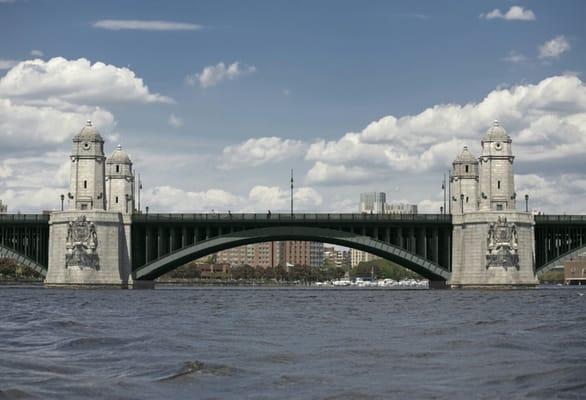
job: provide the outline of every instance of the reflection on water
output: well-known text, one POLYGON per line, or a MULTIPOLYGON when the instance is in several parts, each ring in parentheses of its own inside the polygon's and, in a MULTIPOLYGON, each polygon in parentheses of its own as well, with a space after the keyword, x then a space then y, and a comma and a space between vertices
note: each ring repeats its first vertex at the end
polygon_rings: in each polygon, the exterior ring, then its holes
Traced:
POLYGON ((439 398, 461 399, 527 397, 546 398, 582 398, 586 389, 586 297, 581 289, 567 289, 508 291, 419 291, 307 289, 180 288, 149 291, 89 290, 62 290, 0 287, 0 398, 115 398, 148 399, 171 398, 314 398, 318 399, 439 398))

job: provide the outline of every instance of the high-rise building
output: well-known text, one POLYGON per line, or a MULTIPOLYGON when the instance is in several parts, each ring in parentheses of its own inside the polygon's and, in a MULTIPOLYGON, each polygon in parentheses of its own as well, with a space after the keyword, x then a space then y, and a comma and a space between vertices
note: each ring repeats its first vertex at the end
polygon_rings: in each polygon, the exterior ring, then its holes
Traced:
POLYGON ((8 208, 7 205, 2 203, 2 200, 0 200, 0 214, 2 213, 6 213, 8 208))
POLYGON ((239 266, 248 264, 249 256, 250 252, 249 250, 249 246, 255 246, 253 245, 245 245, 243 246, 236 247, 221 251, 216 254, 216 262, 222 264, 220 263, 225 263, 234 266, 239 266))
POLYGON ((384 206, 386 202, 386 193, 382 192, 366 192, 360 194, 360 200, 359 213, 367 213, 382 214, 384 211, 384 206))
POLYGON ((320 242, 310 242, 310 266, 319 268, 323 267, 324 257, 324 244, 320 242))
POLYGON ((336 267, 345 269, 349 269, 351 262, 350 250, 346 250, 338 249, 333 246, 324 246, 324 258, 331 261, 336 267))

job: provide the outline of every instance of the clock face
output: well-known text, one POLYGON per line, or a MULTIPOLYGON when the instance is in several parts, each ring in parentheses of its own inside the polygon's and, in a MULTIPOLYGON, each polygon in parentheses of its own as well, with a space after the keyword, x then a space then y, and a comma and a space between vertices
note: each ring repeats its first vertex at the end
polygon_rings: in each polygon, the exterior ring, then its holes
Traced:
POLYGON ((496 142, 494 146, 497 151, 500 151, 502 148, 502 144, 500 142, 496 142))
POLYGON ((89 142, 84 142, 82 145, 83 149, 85 150, 89 150, 91 146, 89 142))

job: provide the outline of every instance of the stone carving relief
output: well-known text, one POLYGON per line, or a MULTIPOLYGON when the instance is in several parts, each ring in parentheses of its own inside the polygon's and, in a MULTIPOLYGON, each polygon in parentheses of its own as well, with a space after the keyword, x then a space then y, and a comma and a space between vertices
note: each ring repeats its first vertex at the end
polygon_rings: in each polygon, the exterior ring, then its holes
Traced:
POLYGON ((91 222, 87 220, 86 215, 81 215, 74 221, 69 222, 66 244, 66 268, 77 268, 81 269, 88 268, 99 270, 99 258, 96 251, 98 242, 95 225, 91 222))
POLYGON ((499 216, 496 223, 491 223, 488 230, 486 259, 487 261, 487 268, 494 267, 501 267, 506 269, 511 268, 519 268, 518 239, 516 227, 514 223, 508 223, 506 217, 499 216))

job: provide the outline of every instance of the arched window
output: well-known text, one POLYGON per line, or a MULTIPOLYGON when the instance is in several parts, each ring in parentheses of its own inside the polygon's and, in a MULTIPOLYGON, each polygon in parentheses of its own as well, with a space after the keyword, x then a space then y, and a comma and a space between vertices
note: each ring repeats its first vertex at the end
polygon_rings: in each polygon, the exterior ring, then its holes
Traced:
POLYGON ((83 185, 84 189, 87 189, 87 180, 84 180, 83 185))
POLYGON ((118 201, 118 196, 116 196, 115 199, 115 203, 118 204, 119 200, 118 201))
POLYGON ((116 165, 116 173, 119 173, 120 171, 120 166, 118 165, 116 165))
POLYGON ((469 171, 469 167, 467 164, 465 167, 465 172, 468 173, 469 171))
POLYGON ((501 189, 501 181, 499 181, 501 180, 497 181, 497 188, 500 189, 501 189))

